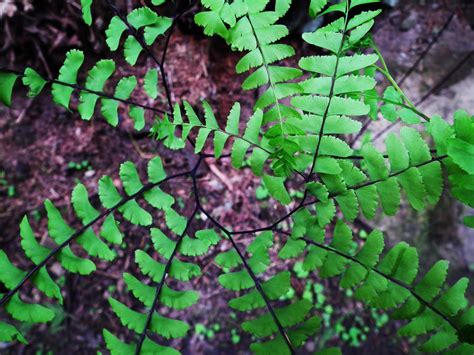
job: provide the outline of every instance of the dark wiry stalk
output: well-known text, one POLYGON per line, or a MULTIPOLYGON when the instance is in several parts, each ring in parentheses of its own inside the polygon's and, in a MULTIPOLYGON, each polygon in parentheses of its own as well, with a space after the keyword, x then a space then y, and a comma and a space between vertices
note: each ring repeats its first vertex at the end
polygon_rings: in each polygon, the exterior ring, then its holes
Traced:
MULTIPOLYGON (((198 206, 197 203, 192 213, 188 219, 185 227, 183 231, 180 235, 177 240, 174 248, 165 266, 165 268, 160 281, 155 290, 155 294, 152 305, 148 313, 145 325, 143 330, 140 335, 139 340, 136 346, 135 354, 138 355, 140 354, 146 335, 148 329, 151 323, 153 315, 157 307, 160 295, 173 261, 178 251, 182 241, 188 230, 190 225, 196 214, 198 210, 198 206)), ((204 158, 200 156, 198 161, 190 173, 190 175, 195 182, 197 171, 201 163, 204 158)))
POLYGON ((274 321, 277 326, 279 332, 289 349, 292 355, 296 353, 287 334, 285 330, 277 316, 271 304, 270 300, 263 289, 260 282, 255 274, 249 265, 246 259, 238 247, 233 237, 231 232, 229 231, 213 217, 203 207, 200 202, 198 189, 197 184, 195 177, 193 177, 193 182, 195 199, 197 207, 211 222, 227 236, 242 262, 246 270, 253 281, 257 290, 260 294, 265 302, 266 306, 274 321))
POLYGON ((306 242, 306 243, 336 254, 360 265, 366 269, 374 272, 378 274, 393 283, 405 289, 411 293, 420 303, 431 310, 447 322, 450 326, 456 330, 459 330, 458 326, 447 316, 439 310, 433 305, 429 302, 423 299, 415 290, 412 286, 394 278, 381 271, 374 267, 370 267, 366 265, 355 257, 351 256, 331 247, 314 241, 305 237, 300 238, 306 242))
POLYGON ((96 224, 97 222, 106 217, 115 211, 129 201, 139 197, 144 193, 161 184, 168 181, 191 174, 192 170, 187 172, 179 173, 168 177, 157 183, 149 183, 145 185, 138 191, 134 194, 124 198, 113 207, 106 210, 72 234, 69 238, 52 250, 45 259, 44 259, 28 272, 15 288, 12 289, 5 294, 0 301, 0 306, 6 303, 10 298, 16 294, 25 283, 35 275, 37 271, 46 265, 49 261, 74 240, 85 232, 89 228, 96 224))
POLYGON ((158 68, 159 68, 162 79, 163 84, 165 91, 170 112, 174 111, 173 110, 173 105, 171 97, 171 90, 169 85, 164 67, 167 51, 172 33, 175 26, 177 20, 196 3, 193 1, 186 9, 182 11, 173 18, 172 24, 168 34, 165 42, 165 46, 163 50, 161 61, 155 56, 152 50, 145 42, 142 35, 130 24, 125 16, 124 17, 114 3, 110 0, 106 0, 109 6, 120 19, 127 27, 132 36, 135 38, 142 48, 155 63, 158 68))
POLYGON ((454 11, 453 11, 446 21, 443 26, 440 30, 433 38, 425 49, 419 56, 415 62, 413 64, 402 77, 399 82, 400 87, 410 75, 411 75, 421 62, 426 56, 431 49, 437 42, 442 35, 448 27, 454 17, 456 12, 454 11))
MULTIPOLYGON (((452 68, 446 75, 444 75, 442 79, 438 81, 436 85, 435 85, 415 103, 415 106, 420 105, 426 101, 429 97, 443 86, 455 73, 461 69, 464 65, 471 57, 474 53, 474 51, 470 51, 454 66, 452 68)), ((399 123, 401 122, 398 120, 389 125, 379 132, 374 136, 373 141, 378 140, 385 133, 391 129, 399 123)))
POLYGON ((196 1, 192 1, 186 8, 173 17, 172 23, 167 36, 162 54, 161 62, 160 62, 159 66, 162 78, 162 82, 165 90, 170 111, 174 111, 173 110, 171 95, 171 90, 167 78, 166 72, 164 67, 165 65, 167 52, 169 47, 170 40, 177 22, 181 16, 185 13, 195 5, 196 1))
MULTIPOLYGON (((123 103, 129 105, 140 107, 147 110, 156 112, 164 114, 172 114, 170 112, 149 106, 138 103, 131 100, 122 99, 106 93, 104 92, 92 90, 82 86, 75 84, 67 83, 56 79, 46 78, 42 78, 50 84, 56 84, 72 88, 76 90, 86 92, 97 95, 97 96, 109 99, 123 103)), ((23 77, 24 75, 23 73, 11 69, 1 68, 0 67, 0 71, 11 73, 18 75, 19 77, 23 77)))
POLYGON ((342 52, 345 38, 347 34, 347 30, 349 11, 350 2, 351 1, 347 0, 346 5, 345 17, 344 24, 341 41, 338 51, 336 55, 336 61, 335 65, 334 72, 331 79, 331 85, 328 97, 328 103, 326 107, 322 117, 322 121, 319 133, 318 140, 312 164, 306 181, 309 182, 312 176, 312 174, 316 166, 318 156, 321 145, 324 132, 325 125, 328 115, 334 93, 335 84, 337 77, 337 73, 342 52))
MULTIPOLYGON (((275 222, 267 226, 248 230, 238 231, 233 231, 229 233, 233 235, 250 234, 275 229, 278 225, 286 220, 301 209, 301 208, 313 205, 321 201, 316 200, 305 202, 305 199, 303 199, 300 204, 293 209, 285 215, 281 217, 275 222)), ((394 173, 390 174, 387 179, 393 177, 397 176, 403 173, 412 168, 419 168, 434 162, 443 160, 443 159, 447 158, 447 155, 441 155, 443 156, 434 157, 430 160, 407 168, 401 171, 394 173)), ((381 179, 377 180, 374 180, 350 187, 348 187, 348 190, 356 190, 385 181, 386 179, 381 179)), ((335 198, 346 192, 330 194, 328 198, 335 198)))
POLYGON ((127 19, 120 11, 117 7, 111 0, 106 0, 109 6, 120 19, 127 27, 130 33, 140 45, 141 47, 149 56, 155 63, 159 69, 164 82, 166 83, 165 88, 169 109, 172 113, 173 108, 170 91, 168 86, 166 82, 165 75, 163 68, 162 62, 160 62, 151 49, 145 42, 142 35, 129 23, 127 19))

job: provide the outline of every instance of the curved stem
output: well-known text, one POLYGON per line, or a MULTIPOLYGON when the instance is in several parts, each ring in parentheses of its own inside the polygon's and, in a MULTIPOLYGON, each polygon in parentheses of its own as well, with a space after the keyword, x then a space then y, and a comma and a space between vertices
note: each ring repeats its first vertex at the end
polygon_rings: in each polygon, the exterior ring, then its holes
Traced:
MULTIPOLYGON (((229 232, 233 235, 244 234, 251 234, 264 231, 271 230, 275 228, 281 223, 291 217, 294 213, 298 212, 301 208, 316 204, 321 201, 315 200, 306 202, 303 198, 299 205, 273 223, 264 227, 240 231, 229 232)), ((447 158, 447 155, 441 155, 443 156, 434 157, 430 160, 407 168, 401 171, 394 173, 390 174, 387 178, 395 177, 403 173, 412 168, 419 168, 434 162, 443 160, 443 159, 447 158)), ((373 185, 386 180, 386 179, 381 179, 377 180, 373 180, 357 185, 348 188, 348 190, 357 190, 368 186, 373 185)), ((336 193, 329 195, 329 198, 335 198, 347 192, 345 191, 340 193, 336 193)))
MULTIPOLYGON (((156 288, 154 297, 151 308, 148 312, 147 318, 142 332, 140 335, 139 340, 136 346, 135 353, 136 355, 140 354, 146 335, 148 329, 150 325, 159 300, 160 295, 173 261, 178 251, 182 241, 188 230, 191 223, 195 216, 198 211, 198 204, 196 204, 194 209, 192 213, 188 219, 185 227, 182 233, 181 233, 167 262, 160 281, 156 288)), ((200 165, 204 158, 203 156, 200 156, 198 161, 191 171, 190 175, 195 182, 197 171, 200 165)))
MULTIPOLYGON (((152 111, 159 113, 166 114, 172 114, 172 113, 164 110, 141 104, 132 100, 122 99, 107 93, 99 91, 92 90, 77 84, 73 84, 64 82, 56 79, 48 78, 42 78, 49 84, 56 84, 72 88, 76 90, 85 92, 97 95, 97 96, 109 99, 123 103, 129 105, 140 107, 147 110, 152 111)), ((14 70, 6 68, 0 68, 0 71, 12 73, 17 75, 20 77, 24 77, 24 73, 14 70)))
POLYGON ((375 45, 372 46, 372 47, 378 56, 384 67, 385 68, 382 68, 376 65, 373 65, 374 69, 375 68, 381 73, 385 76, 390 83, 400 95, 404 100, 412 109, 416 110, 416 108, 404 92, 399 86, 395 80, 390 73, 381 53, 375 45))
POLYGON ((248 20, 252 30, 252 32, 257 44, 257 47, 262 58, 263 63, 269 82, 272 92, 275 104, 277 109, 280 127, 281 129, 281 134, 284 135, 283 119, 280 107, 278 98, 277 98, 275 85, 272 78, 269 68, 269 66, 267 62, 259 39, 257 35, 253 24, 249 16, 246 16, 248 20))
POLYGON ((192 170, 187 172, 179 173, 168 177, 157 183, 150 183, 143 186, 139 191, 132 195, 125 197, 113 207, 106 210, 94 219, 76 231, 67 239, 62 243, 54 248, 48 255, 48 256, 29 271, 18 285, 5 294, 0 301, 0 306, 6 303, 12 296, 16 294, 25 283, 35 275, 37 271, 46 265, 49 261, 74 240, 85 232, 89 228, 96 224, 99 221, 112 213, 129 201, 139 197, 144 193, 161 184, 168 181, 191 174, 192 170))
POLYGON ((295 354, 295 351, 291 342, 285 330, 277 316, 271 304, 270 300, 263 289, 260 282, 255 274, 249 265, 246 259, 238 247, 233 237, 231 232, 222 225, 209 213, 204 209, 200 202, 196 179, 193 177, 194 195, 195 193, 196 204, 201 212, 219 229, 226 234, 232 245, 235 250, 239 256, 246 270, 253 281, 257 290, 260 294, 264 301, 268 310, 277 326, 279 332, 286 344, 291 354, 295 354))
POLYGON ((306 182, 309 182, 312 176, 314 170, 316 166, 319 153, 324 133, 325 124, 328 117, 329 111, 334 94, 335 84, 337 76, 337 72, 339 67, 340 59, 343 49, 344 41, 347 34, 348 19, 350 7, 350 0, 346 0, 346 8, 344 22, 344 28, 343 28, 341 40, 338 51, 336 55, 336 61, 333 74, 331 78, 331 85, 328 97, 328 102, 322 117, 322 121, 319 133, 319 137, 312 163, 309 173, 307 176, 306 182))
POLYGON ((430 117, 420 111, 414 106, 407 105, 403 103, 398 102, 388 99, 374 95, 367 94, 363 93, 361 93, 361 97, 362 96, 369 98, 377 99, 380 103, 380 101, 408 109, 412 111, 416 114, 421 117, 426 121, 430 121, 430 117))
POLYGON ((355 257, 347 254, 329 246, 319 243, 305 237, 300 239, 303 240, 308 244, 314 245, 319 248, 336 254, 360 265, 369 271, 375 272, 389 281, 405 289, 411 293, 420 303, 431 310, 446 321, 450 326, 456 330, 458 330, 457 325, 447 316, 439 310, 433 305, 429 302, 425 300, 416 292, 412 286, 390 276, 374 267, 370 267, 365 264, 359 260, 355 257))
POLYGON ((139 340, 136 346, 135 355, 139 355, 141 352, 144 340, 145 340, 147 331, 150 325, 159 300, 160 295, 173 261, 178 251, 182 241, 187 232, 188 229, 198 210, 197 205, 192 214, 188 219, 184 230, 177 240, 174 248, 165 266, 163 274, 159 283, 156 288, 154 297, 152 305, 148 313, 145 325, 143 330, 140 335, 139 340))

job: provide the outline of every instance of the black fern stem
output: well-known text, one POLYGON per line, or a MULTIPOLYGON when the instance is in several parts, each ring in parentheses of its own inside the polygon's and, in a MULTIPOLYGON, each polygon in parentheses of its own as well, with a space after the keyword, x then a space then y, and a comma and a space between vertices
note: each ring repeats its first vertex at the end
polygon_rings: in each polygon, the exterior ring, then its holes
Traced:
POLYGON ((405 81, 414 71, 426 56, 429 52, 431 49, 437 42, 448 27, 451 22, 453 19, 456 13, 456 11, 452 11, 451 15, 448 18, 441 29, 439 31, 433 38, 424 50, 413 64, 406 72, 402 77, 399 82, 400 87, 405 81))
POLYGON ((157 307, 160 295, 173 261, 175 257, 183 239, 188 229, 198 210, 197 205, 193 212, 187 221, 186 227, 183 232, 178 239, 171 255, 165 266, 163 274, 159 284, 157 285, 152 305, 148 313, 146 322, 136 347, 135 354, 138 355, 141 353, 142 346, 146 336, 147 331, 151 323, 153 315, 157 307))
MULTIPOLYGON (((295 213, 299 211, 302 208, 321 202, 316 199, 316 200, 305 202, 305 196, 298 205, 288 213, 280 218, 275 222, 267 226, 248 230, 228 232, 233 235, 250 234, 275 229, 278 225, 289 218, 295 213)), ((419 168, 434 162, 443 160, 449 156, 443 154, 442 156, 434 157, 430 160, 407 168, 399 172, 390 174, 388 177, 389 178, 397 176, 403 173, 412 168, 419 168)), ((366 182, 365 183, 350 187, 347 189, 353 190, 357 190, 361 188, 375 184, 385 180, 378 179, 366 182)), ((330 194, 328 198, 334 198, 344 193, 336 193, 334 194, 330 194)))
POLYGON ((246 270, 253 281, 257 290, 260 294, 265 302, 266 306, 272 317, 277 327, 280 334, 284 340, 289 349, 291 354, 295 354, 294 348, 285 330, 277 316, 274 310, 268 297, 262 287, 261 284, 253 271, 248 264, 246 259, 236 244, 231 232, 229 231, 221 224, 209 213, 204 209, 200 202, 199 195, 196 178, 193 175, 193 186, 196 204, 199 210, 219 229, 226 234, 232 245, 235 250, 239 256, 246 270))
POLYGON ((18 285, 4 295, 0 301, 0 306, 4 305, 5 303, 9 301, 11 297, 15 295, 25 283, 35 275, 37 271, 46 265, 49 261, 74 240, 85 232, 89 228, 96 224, 100 220, 112 213, 129 201, 141 196, 142 194, 163 183, 174 179, 192 174, 192 171, 188 171, 180 173, 168 177, 157 183, 149 183, 143 186, 139 191, 132 195, 125 197, 113 207, 106 210, 94 219, 79 229, 66 240, 51 251, 46 258, 29 271, 18 285))
MULTIPOLYGON (((64 82, 56 79, 42 77, 50 84, 56 84, 72 88, 79 91, 82 91, 97 95, 97 96, 102 97, 123 103, 129 105, 140 107, 146 110, 153 111, 159 113, 165 114, 172 115, 172 113, 164 110, 149 106, 141 104, 131 100, 123 99, 114 96, 101 91, 97 91, 86 88, 77 84, 73 84, 64 82)), ((20 77, 24 77, 24 73, 14 70, 6 68, 0 68, 0 72, 6 72, 15 74, 20 77)))
POLYGON ((312 174, 316 166, 317 160, 319 153, 324 132, 325 125, 328 115, 334 93, 335 84, 337 77, 337 73, 340 61, 340 57, 342 53, 344 43, 347 32, 348 20, 350 5, 350 0, 347 0, 346 5, 344 24, 341 41, 338 51, 336 55, 336 61, 333 76, 332 74, 330 90, 328 97, 328 103, 325 109, 324 113, 322 117, 322 121, 319 133, 318 142, 316 147, 314 156, 311 168, 307 177, 306 182, 309 182, 312 176, 312 174))
POLYGON ((170 90, 166 80, 166 76, 163 69, 163 63, 159 61, 150 48, 144 41, 143 37, 128 21, 126 17, 122 15, 122 14, 117 7, 111 0, 107 0, 108 5, 113 11, 127 27, 131 35, 135 38, 142 48, 155 63, 159 69, 161 74, 167 98, 170 113, 173 112, 173 106, 172 104, 170 90))
MULTIPOLYGON (((451 327, 457 331, 460 329, 450 318, 440 311, 433 305, 425 300, 415 291, 413 287, 388 275, 374 267, 369 267, 355 257, 351 256, 329 246, 319 243, 304 237, 300 238, 306 242, 306 243, 336 254, 360 265, 366 269, 374 272, 385 278, 391 282, 405 289, 411 293, 420 303, 431 310, 446 321, 451 327)), ((282 233, 287 234, 286 231, 282 233)))
MULTIPOLYGON (((151 323, 153 315, 157 307, 160 295, 173 261, 178 251, 182 241, 187 232, 188 229, 198 210, 198 206, 197 203, 192 213, 188 219, 184 230, 179 237, 171 254, 165 266, 165 268, 159 284, 157 285, 153 302, 151 307, 148 313, 146 322, 143 330, 140 335, 139 340, 136 347, 135 355, 139 355, 141 351, 146 335, 148 329, 151 323)), ((195 180, 197 171, 204 157, 200 156, 198 161, 190 173, 191 176, 194 182, 195 180)))

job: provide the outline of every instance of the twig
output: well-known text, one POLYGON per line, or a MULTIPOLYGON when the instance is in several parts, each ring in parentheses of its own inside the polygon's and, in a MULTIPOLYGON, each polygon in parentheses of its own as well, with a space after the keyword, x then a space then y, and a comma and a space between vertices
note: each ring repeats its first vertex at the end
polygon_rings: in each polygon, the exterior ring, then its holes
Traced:
POLYGON ((402 77, 399 82, 400 87, 405 81, 413 72, 418 66, 428 53, 434 45, 439 39, 448 27, 455 15, 455 11, 453 11, 446 21, 443 26, 440 30, 433 38, 425 49, 419 56, 415 62, 413 64, 402 77))
POLYGON ((325 124, 327 119, 333 96, 334 96, 334 91, 341 54, 347 32, 348 21, 349 11, 349 1, 347 1, 345 14, 344 25, 342 36, 337 55, 336 56, 336 61, 333 74, 331 80, 331 85, 328 97, 328 102, 322 117, 322 121, 319 133, 319 136, 312 164, 308 176, 307 174, 306 182, 309 182, 312 176, 312 174, 316 166, 317 160, 323 137, 325 124))
MULTIPOLYGON (((188 219, 185 227, 183 231, 176 242, 175 246, 166 264, 160 281, 156 288, 154 297, 152 305, 148 313, 144 328, 140 335, 139 340, 136 347, 135 354, 138 355, 140 354, 146 335, 148 329, 150 325, 153 318, 153 315, 158 304, 159 297, 166 280, 166 278, 170 270, 173 261, 178 251, 182 241, 187 232, 188 229, 198 210, 198 206, 197 203, 191 215, 188 219)), ((190 174, 194 182, 196 178, 196 173, 202 161, 202 156, 200 158, 192 170, 190 174)))
POLYGON ((246 259, 236 244, 231 232, 229 231, 208 213, 203 207, 200 202, 196 179, 193 176, 193 181, 194 193, 196 201, 196 204, 201 212, 208 217, 211 222, 219 229, 226 234, 232 245, 235 250, 239 256, 246 270, 253 281, 257 290, 260 294, 264 301, 268 310, 277 326, 279 332, 289 349, 292 354, 296 354, 290 340, 276 314, 274 310, 268 297, 262 287, 260 282, 251 268, 248 264, 246 259))

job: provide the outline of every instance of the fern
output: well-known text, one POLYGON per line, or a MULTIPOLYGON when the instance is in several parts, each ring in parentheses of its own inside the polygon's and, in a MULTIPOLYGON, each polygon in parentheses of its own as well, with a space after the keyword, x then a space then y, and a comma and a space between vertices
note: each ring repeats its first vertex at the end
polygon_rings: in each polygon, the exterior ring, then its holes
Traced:
MULTIPOLYGON (((112 52, 122 46, 125 62, 134 66, 146 54, 153 63, 142 77, 120 77, 114 59, 100 59, 84 74, 85 53, 74 49, 68 52, 56 78, 48 78, 29 67, 21 73, 0 68, 0 103, 11 107, 13 92, 21 81, 33 98, 50 86, 53 101, 68 110, 77 108, 81 119, 91 121, 99 107, 102 117, 113 127, 118 126, 120 105, 125 105, 136 130, 145 130, 165 147, 176 152, 191 145, 198 160, 191 169, 168 176, 159 156, 147 162, 146 183, 138 166, 128 160, 119 166, 118 180, 105 175, 97 181, 98 199, 92 199, 87 186, 79 182, 71 192, 69 215, 49 200, 44 201, 48 235, 38 239, 26 215, 20 223, 20 241, 25 260, 20 268, 5 251, 0 250, 0 282, 6 290, 0 301, 5 310, 0 326, 0 341, 28 343, 24 325, 48 323, 55 319, 55 307, 69 297, 49 268, 54 259, 65 272, 87 276, 96 270, 96 261, 113 262, 125 241, 128 223, 144 230, 143 246, 133 252, 138 271, 123 270, 122 279, 133 299, 117 291, 107 302, 122 325, 136 335, 127 341, 106 329, 102 330, 105 346, 112 354, 179 353, 170 339, 188 338, 191 328, 181 317, 199 302, 200 295, 196 287, 206 261, 219 266, 218 284, 231 295, 227 305, 244 319, 240 326, 252 341, 250 348, 256 354, 296 354, 318 331, 322 323, 317 310, 307 299, 289 296, 293 275, 284 268, 299 261, 309 277, 338 278, 341 289, 353 289, 355 298, 369 306, 389 311, 392 318, 400 321, 399 334, 418 342, 420 351, 453 354, 473 354, 474 313, 466 295, 468 283, 467 277, 447 284, 449 261, 440 260, 421 276, 417 249, 402 241, 389 249, 382 232, 376 229, 362 241, 353 238, 353 223, 357 220, 396 215, 405 198, 413 209, 420 212, 438 203, 443 190, 467 206, 474 207, 474 117, 463 111, 456 111, 452 125, 440 116, 429 117, 418 110, 395 81, 369 33, 380 11, 360 11, 360 5, 379 2, 375 0, 349 0, 331 4, 325 0, 310 0, 308 11, 312 17, 329 14, 334 20, 326 26, 302 35, 304 41, 324 55, 302 57, 295 69, 277 63, 296 55, 291 45, 279 43, 289 32, 279 21, 292 8, 291 0, 276 0, 272 6, 268 0, 204 0, 194 19, 206 35, 222 37, 233 50, 245 52, 235 67, 238 74, 247 74, 242 86, 243 90, 262 90, 249 117, 242 117, 240 103, 234 103, 223 128, 209 102, 202 100, 202 117, 188 101, 173 102, 165 68, 167 49, 176 21, 184 12, 169 18, 160 16, 154 7, 138 7, 125 16, 111 1, 107 2, 114 15, 107 26, 106 43, 112 52), (223 224, 206 205, 197 171, 209 159, 229 159, 236 170, 249 167, 278 205, 285 205, 286 213, 260 228, 236 230, 223 224), (387 121, 404 123, 398 134, 389 133, 381 146, 372 139, 357 140, 365 132, 359 117, 378 119, 379 112, 387 121), (180 212, 169 189, 186 177, 192 184, 185 207, 191 207, 191 213, 180 212), (141 90, 155 103, 148 106, 130 99, 141 90), (376 71, 385 76, 391 85, 383 90, 377 90, 376 71), (153 46, 166 36, 161 61, 155 55, 153 46), (161 95, 167 99, 167 110, 155 107, 161 95), (21 292, 31 283, 31 298, 21 292), (419 130, 408 126, 426 121, 419 130), (248 244, 240 235, 253 236, 248 244)), ((92 0, 81 1, 83 20, 90 25, 94 22, 92 0)), ((318 349, 317 354, 339 354, 338 348, 318 349)), ((465 224, 473 227, 473 216, 467 216, 465 224)), ((165 0, 152 0, 152 6, 161 6, 165 0)))

